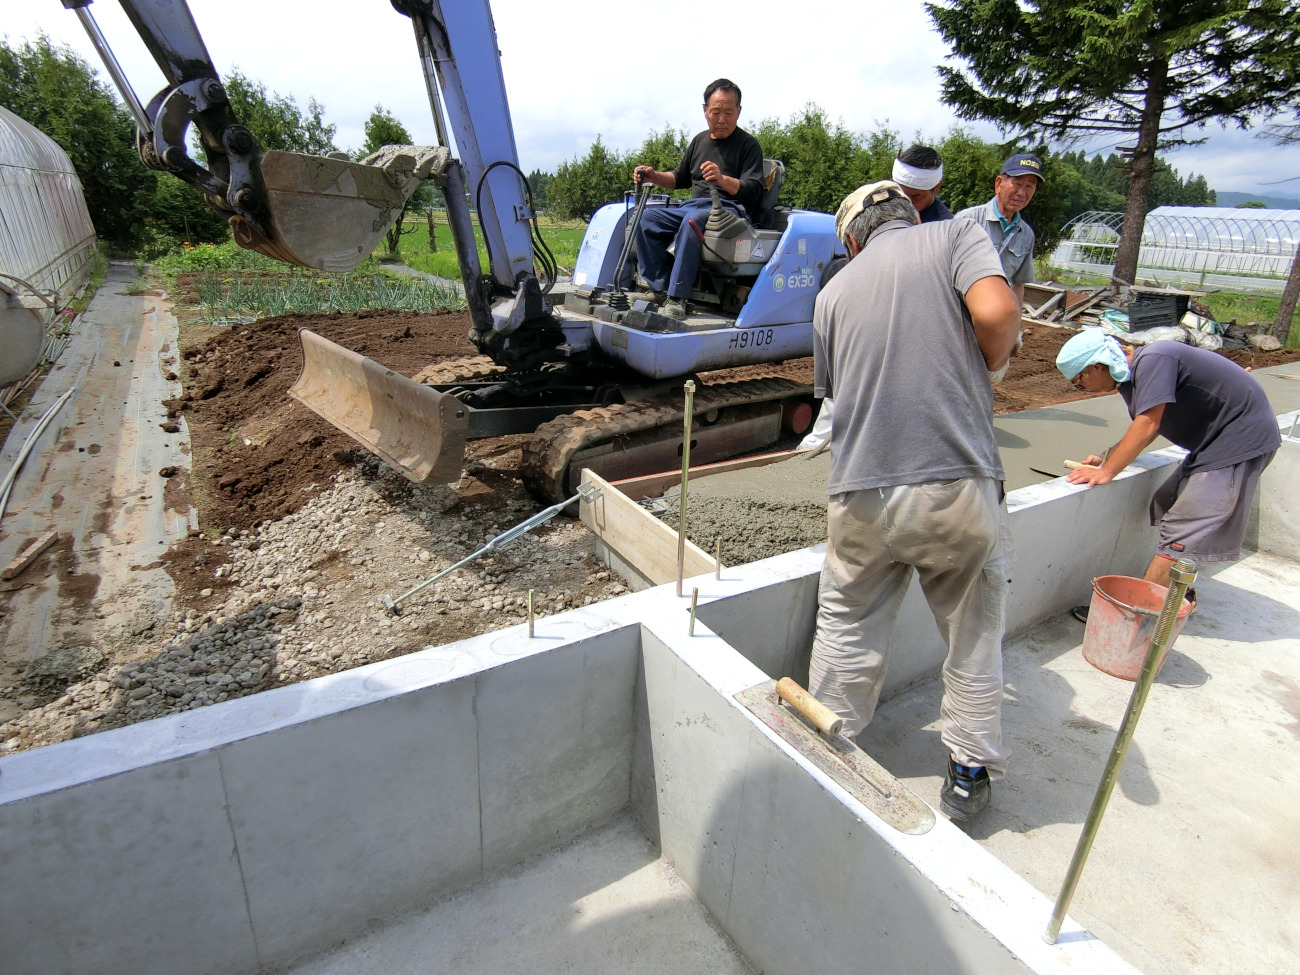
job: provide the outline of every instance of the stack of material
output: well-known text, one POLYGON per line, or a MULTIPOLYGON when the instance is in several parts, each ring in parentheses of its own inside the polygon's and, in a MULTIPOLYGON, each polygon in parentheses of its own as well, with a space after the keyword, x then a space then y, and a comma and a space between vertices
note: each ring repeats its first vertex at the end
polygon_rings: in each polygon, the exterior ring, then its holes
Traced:
POLYGON ((1133 320, 1133 331, 1153 325, 1177 325, 1194 300, 1206 296, 1204 292, 1145 286, 1128 287, 1116 284, 1085 288, 1068 288, 1050 283, 1027 284, 1022 318, 1026 323, 1073 327, 1077 328, 1101 324, 1106 310, 1122 311, 1133 320))
POLYGON ((1022 318, 1025 323, 1072 327, 1077 328, 1098 323, 1100 313, 1107 308, 1121 308, 1125 303, 1115 287, 1109 286, 1069 288, 1049 283, 1026 284, 1022 318))

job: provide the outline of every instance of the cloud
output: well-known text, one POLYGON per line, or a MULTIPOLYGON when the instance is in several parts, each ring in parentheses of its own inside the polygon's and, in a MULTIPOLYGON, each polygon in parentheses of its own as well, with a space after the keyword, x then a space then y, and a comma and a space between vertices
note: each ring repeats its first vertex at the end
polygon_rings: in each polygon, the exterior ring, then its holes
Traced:
MULTIPOLYGON (((609 147, 627 151, 667 125, 698 132, 702 90, 714 77, 729 76, 744 89, 744 125, 770 117, 786 119, 812 101, 853 132, 868 132, 884 121, 905 140, 940 137, 959 121, 940 100, 936 68, 949 53, 920 4, 874 1, 833 9, 788 7, 769 15, 748 7, 745 16, 712 17, 696 3, 662 0, 648 16, 642 6, 601 0, 565 0, 542 9, 532 0, 493 0, 492 11, 520 162, 524 170, 545 169, 584 155, 598 134, 609 147), (794 36, 816 38, 812 44, 788 43, 794 36)), ((418 141, 434 142, 435 133, 410 23, 385 0, 321 0, 313 4, 243 0, 190 0, 191 10, 219 72, 234 69, 305 106, 311 97, 320 102, 342 148, 361 145, 365 120, 378 102, 392 112, 418 141)), ((1208 143, 1169 155, 1180 174, 1203 173, 1215 189, 1290 195, 1296 184, 1276 181, 1300 174, 1300 145, 1281 149, 1239 132, 1210 128, 1208 143)), ((75 15, 53 0, 7 4, 3 29, 13 44, 45 30, 56 43, 66 42, 95 67, 102 66, 75 15)), ((100 2, 90 7, 144 102, 161 86, 161 76, 116 3, 100 2)), ((988 123, 962 123, 984 139, 1002 138, 988 123)))

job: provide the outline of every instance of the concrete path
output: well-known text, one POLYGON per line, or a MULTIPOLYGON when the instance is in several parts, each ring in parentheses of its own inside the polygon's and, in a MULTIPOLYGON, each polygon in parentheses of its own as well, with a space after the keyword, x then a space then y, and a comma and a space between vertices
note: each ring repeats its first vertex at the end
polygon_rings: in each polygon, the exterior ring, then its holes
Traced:
POLYGON ((0 453, 0 469, 8 471, 41 414, 69 388, 77 387, 20 469, 0 530, 0 564, 6 564, 31 539, 52 528, 61 538, 46 555, 5 587, 13 590, 11 610, 0 622, 4 662, 18 666, 60 647, 101 643, 138 627, 148 628, 159 615, 169 611, 173 583, 157 562, 169 544, 187 535, 191 512, 166 509, 161 468, 189 465, 186 433, 166 434, 159 425, 167 418, 161 401, 181 394, 181 383, 164 378, 179 368, 176 325, 167 299, 152 294, 128 294, 138 279, 132 265, 114 262, 66 350, 41 385, 0 453))
POLYGON ((381 262, 380 269, 400 275, 420 278, 429 283, 443 287, 463 294, 464 289, 461 281, 445 278, 421 271, 404 264, 392 262, 381 262))
MULTIPOLYGON (((1300 657, 1295 639, 1300 624, 1300 567, 1272 556, 1254 553, 1236 564, 1207 568, 1196 582, 1201 607, 1184 629, 1152 689, 1069 913, 1142 971, 1155 975, 1300 971, 1300 941, 1294 927, 1300 912, 1300 820, 1294 767, 1300 733, 1300 657)), ((1005 646, 1004 731, 1013 753, 1008 776, 994 787, 993 805, 966 831, 1051 899, 1056 897, 1135 685, 1098 671, 1082 657, 1083 625, 1068 615, 1045 623, 1005 646)), ((858 743, 937 809, 944 757, 937 720, 942 684, 936 679, 886 701, 858 743)))

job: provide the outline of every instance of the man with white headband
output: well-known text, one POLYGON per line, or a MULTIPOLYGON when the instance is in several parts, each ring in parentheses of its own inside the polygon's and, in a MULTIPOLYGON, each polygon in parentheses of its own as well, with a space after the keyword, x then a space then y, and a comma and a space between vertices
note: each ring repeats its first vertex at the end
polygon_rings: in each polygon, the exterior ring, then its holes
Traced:
POLYGON ((1004 477, 992 421, 993 395, 987 376, 1007 363, 1018 333, 1019 311, 994 249, 984 233, 969 221, 941 221, 918 226, 918 213, 898 183, 883 181, 861 187, 843 201, 836 216, 836 232, 850 256, 848 264, 819 292, 814 311, 814 388, 817 396, 836 398, 828 489, 828 537, 810 669, 809 691, 844 720, 844 734, 855 737, 872 718, 884 679, 894 623, 912 575, 916 571, 948 652, 939 732, 948 754, 940 807, 953 819, 967 819, 984 809, 1008 759, 999 724, 1002 695, 1001 643, 1013 552, 1001 485, 1004 477))
MULTIPOLYGON (((1258 481, 1281 444, 1276 416, 1261 385, 1246 371, 1225 356, 1178 342, 1158 341, 1134 350, 1098 328, 1085 329, 1065 343, 1058 354, 1057 369, 1078 388, 1090 392, 1119 390, 1133 421, 1119 442, 1100 455, 1091 455, 1066 478, 1074 484, 1105 485, 1126 468, 1160 435, 1189 452, 1169 479, 1155 493, 1150 506, 1151 525, 1159 525, 1159 545, 1143 578, 1164 587, 1170 584, 1169 569, 1182 556, 1200 562, 1237 561, 1258 481)), ((1086 605, 1072 611, 1086 620, 1086 605)))
POLYGON ((953 214, 937 196, 943 182, 943 166, 941 157, 935 149, 916 143, 899 155, 894 161, 892 174, 894 182, 898 183, 917 209, 922 223, 953 219, 953 214))
POLYGON ((1021 212, 1030 202, 1043 179, 1043 163, 1039 156, 1031 153, 1016 153, 1006 159, 995 181, 994 196, 987 203, 962 210, 956 216, 972 219, 984 229, 997 249, 1007 276, 1015 291, 1019 307, 1024 302, 1025 284, 1036 281, 1033 259, 1035 234, 1021 212))

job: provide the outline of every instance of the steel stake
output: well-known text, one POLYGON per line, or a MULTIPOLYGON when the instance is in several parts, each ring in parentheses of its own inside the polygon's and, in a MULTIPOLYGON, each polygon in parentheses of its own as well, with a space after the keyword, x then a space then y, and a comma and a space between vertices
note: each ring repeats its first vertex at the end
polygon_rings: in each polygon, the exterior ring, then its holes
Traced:
POLYGON ((1196 580, 1196 566, 1190 559, 1179 559, 1170 570, 1171 583, 1155 627, 1155 631, 1133 691, 1121 726, 1058 896, 1051 919, 1042 938, 1049 944, 1055 943, 1130 745, 1148 693, 1171 642, 1172 630, 1186 590, 1196 580))
POLYGON ((687 380, 684 385, 685 395, 684 438, 682 450, 682 470, 677 559, 676 596, 682 595, 686 530, 690 447, 695 384, 694 380, 687 380))

